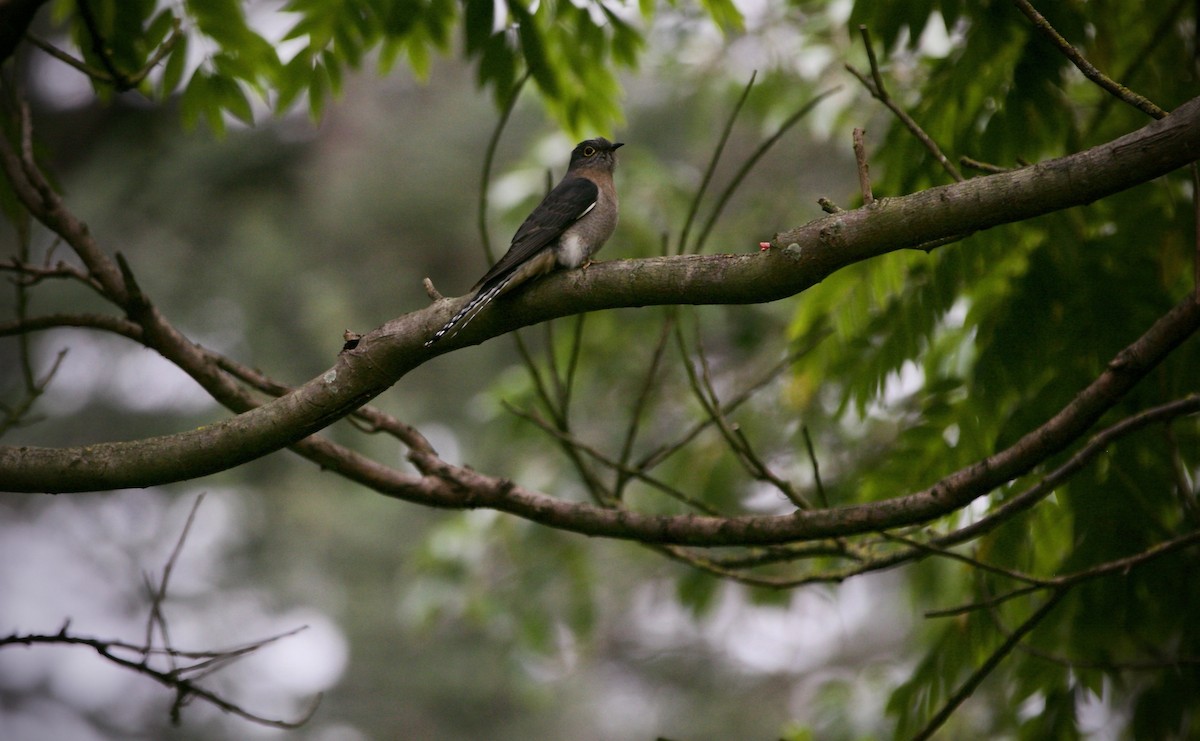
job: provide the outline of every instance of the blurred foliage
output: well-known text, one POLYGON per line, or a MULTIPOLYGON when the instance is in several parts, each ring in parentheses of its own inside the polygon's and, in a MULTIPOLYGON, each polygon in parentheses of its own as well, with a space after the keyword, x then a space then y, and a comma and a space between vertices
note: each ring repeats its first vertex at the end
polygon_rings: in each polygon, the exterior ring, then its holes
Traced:
MULTIPOLYGON (((531 75, 548 109, 568 130, 607 129, 620 118, 617 68, 635 68, 645 40, 634 21, 653 15, 654 3, 641 2, 640 13, 627 3, 600 0, 527 3, 511 0, 287 0, 281 14, 235 0, 185 0, 162 7, 158 3, 121 0, 56 1, 55 18, 69 23, 71 36, 90 68, 106 74, 95 86, 101 95, 110 95, 114 78, 118 87, 135 87, 153 100, 164 100, 182 91, 182 118, 188 126, 204 119, 216 133, 224 130, 226 115, 249 124, 255 117, 252 99, 281 114, 303 97, 313 118, 319 118, 330 97, 341 93, 345 75, 370 60, 387 73, 400 59, 420 77, 427 77, 434 56, 459 51, 476 65, 478 83, 502 106, 512 97, 518 77, 531 75), (253 21, 269 12, 274 14, 266 29, 253 21), (461 24, 461 43, 456 46, 452 38, 461 24)), ((731 0, 709 0, 704 9, 722 26, 738 28, 742 17, 731 0)))
MULTIPOLYGON (((1188 173, 1179 173, 1079 209, 977 234, 928 254, 897 254, 848 268, 820 285, 816 299, 801 304, 790 329, 799 341, 832 327, 834 335, 799 372, 806 388, 835 389, 835 409, 891 423, 886 459, 836 472, 854 485, 837 489, 844 501, 869 501, 925 486, 949 471, 1002 448, 1048 418, 1103 369, 1108 360, 1191 290, 1195 230, 1188 173), (898 384, 904 374, 920 377, 915 391, 898 384)), ((1144 114, 1113 100, 1084 78, 1008 3, 856 3, 849 24, 870 29, 889 90, 952 158, 963 155, 1005 167, 1062 155, 1103 142, 1146 123, 1144 114), (956 38, 946 56, 921 56, 917 43, 927 24, 945 21, 956 38)), ((1141 569, 1090 583, 1072 593, 1028 639, 1042 654, 1014 653, 987 683, 996 731, 1021 723, 1023 738, 1071 738, 1081 734, 1074 703, 1089 693, 1128 713, 1132 737, 1183 737, 1196 730, 1194 710, 1165 701, 1155 677, 1175 676, 1168 684, 1196 685, 1200 643, 1188 626, 1200 618, 1194 598, 1174 585, 1200 566, 1192 550, 1141 569), (1028 702, 1045 704, 1042 715, 1010 715, 1028 702), (1098 668, 1069 671, 1044 656, 1098 668)), ((1058 489, 1053 499, 981 539, 973 554, 987 563, 1037 574, 1066 573, 1134 553, 1196 526, 1182 516, 1171 456, 1181 454, 1196 479, 1200 432, 1194 419, 1174 424, 1176 439, 1168 444, 1161 429, 1148 430, 1111 446, 1103 460, 1058 489)), ((1049 21, 1097 67, 1169 109, 1195 95, 1194 18, 1183 3, 1163 3, 1151 9, 1118 2, 1037 4, 1049 21)), ((1000 641, 1041 603, 1036 600, 933 625, 917 670, 891 697, 901 736, 916 730, 1000 641)), ((947 175, 903 126, 891 125, 870 158, 875 195, 903 194, 949 181, 947 175)), ((1109 416, 1110 421, 1195 390, 1200 349, 1193 338, 1109 416)), ((922 579, 928 564, 914 570, 927 600, 941 604, 982 600, 1007 589, 965 567, 922 579)), ((1013 494, 1036 481, 1046 468, 1010 485, 1013 494)), ((1003 491, 988 498, 993 507, 1007 500, 1003 491)), ((818 412, 816 398, 801 413, 818 412)))
MULTIPOLYGON (((510 234, 562 167, 573 135, 627 120, 619 176, 623 224, 602 258, 655 255, 675 248, 725 122, 755 69, 759 70, 692 225, 699 230, 742 163, 817 92, 847 86, 757 164, 702 241, 712 251, 737 252, 818 214, 816 195, 853 206, 849 127, 867 125, 875 195, 899 195, 950 181, 925 149, 841 70, 843 61, 867 69, 857 25, 869 28, 888 89, 947 153, 1007 167, 1078 151, 1144 125, 1145 116, 1104 96, 1039 36, 1009 1, 797 2, 754 9, 723 0, 683 3, 289 0, 281 17, 256 3, 89 1, 103 53, 71 1, 53 7, 95 79, 95 92, 115 105, 93 119, 38 111, 39 126, 64 164, 67 201, 124 253, 166 314, 197 339, 292 383, 318 373, 336 350, 341 328, 367 329, 424 300, 418 281, 428 274, 447 294, 466 287, 486 268, 468 213, 494 117, 528 73, 540 105, 519 101, 498 153, 489 226, 497 238, 510 234), (238 134, 213 142, 115 92, 110 78, 133 80, 141 95, 177 103, 180 120, 238 134), (382 93, 362 90, 365 67, 410 70, 423 86, 393 79, 382 93), (323 122, 319 138, 291 113, 303 105, 323 122)), ((916 731, 1044 598, 1036 595, 948 619, 910 620, 928 610, 989 599, 1014 582, 936 557, 904 570, 903 596, 882 589, 869 628, 825 628, 829 641, 850 643, 818 669, 751 670, 724 655, 736 641, 654 635, 657 618, 681 634, 718 619, 731 599, 802 619, 795 593, 745 590, 625 544, 599 543, 485 513, 425 513, 357 490, 279 455, 222 477, 255 493, 264 522, 244 548, 245 571, 271 574, 274 600, 318 604, 350 635, 353 669, 328 696, 324 719, 386 738, 400 728, 418 737, 627 737, 631 732, 718 738, 778 732, 787 739, 903 737, 916 731)), ((568 432, 594 448, 635 462, 671 445, 705 417, 684 367, 708 362, 714 392, 725 401, 757 389, 729 418, 776 471, 816 497, 803 434, 810 431, 830 504, 868 502, 912 491, 1003 447, 1051 415, 1191 287, 1191 183, 1182 172, 1085 207, 979 233, 930 252, 900 252, 842 270, 795 299, 768 306, 619 310, 585 317, 568 432), (648 410, 629 444, 630 400, 645 395, 648 410)), ((1086 705, 1102 705, 1104 720, 1134 738, 1184 737, 1196 730, 1200 606, 1187 581, 1200 565, 1192 550, 1074 589, 952 718, 948 737, 1070 738, 1087 736, 1086 705)), ((416 370, 378 404, 425 431, 446 456, 570 499, 589 495, 555 440, 508 410, 553 417, 538 387, 570 362, 575 318, 524 331, 541 377, 534 377, 506 341, 459 351, 416 370)), ((1004 568, 1054 576, 1127 555, 1195 527, 1181 515, 1172 458, 1197 479, 1200 433, 1194 418, 1125 438, 1046 501, 977 541, 969 555, 1004 568)), ((1196 92, 1193 6, 1105 1, 1039 3, 1050 21, 1099 68, 1169 109, 1196 92)), ((654 468, 654 476, 722 513, 788 511, 783 495, 749 476, 710 427, 654 468)), ((1194 338, 1112 412, 1107 422, 1195 390, 1200 351, 1194 338)), ((121 403, 98 392, 84 408, 23 432, 28 443, 79 441, 105 427, 121 403)), ((215 417, 156 409, 124 414, 122 435, 152 434, 215 417)), ((656 487, 627 481, 623 500, 645 512, 691 511, 656 487)), ((386 462, 399 458, 392 444, 338 427, 331 434, 386 462)), ((1037 480, 1041 470, 992 494, 968 515, 977 518, 1037 480)), ((81 292, 37 304, 45 312, 91 300, 81 292)))

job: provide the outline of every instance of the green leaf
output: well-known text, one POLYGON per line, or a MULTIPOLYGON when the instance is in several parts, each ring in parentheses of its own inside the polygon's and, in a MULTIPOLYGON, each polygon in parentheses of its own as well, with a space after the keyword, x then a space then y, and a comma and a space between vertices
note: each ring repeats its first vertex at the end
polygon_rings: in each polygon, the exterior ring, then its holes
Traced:
POLYGON ((341 93, 343 81, 341 67, 335 54, 329 50, 324 50, 321 55, 322 63, 321 67, 324 71, 328 78, 330 91, 336 96, 341 93))
POLYGON ((493 33, 494 14, 495 10, 493 0, 467 0, 464 18, 464 30, 466 51, 469 56, 478 52, 493 33))
POLYGON ((172 9, 166 9, 157 14, 146 29, 143 39, 143 44, 150 50, 154 50, 164 41, 176 22, 176 17, 172 9))
POLYGON ((236 82, 228 77, 216 76, 213 81, 221 107, 239 120, 249 125, 253 125, 254 118, 251 106, 244 89, 236 82))
POLYGON ((415 76, 420 80, 424 81, 428 80, 432 62, 428 46, 415 39, 410 39, 406 46, 408 53, 407 57, 411 68, 415 76))
POLYGON ((323 64, 318 63, 312 68, 312 72, 309 78, 308 91, 310 117, 315 121, 319 119, 323 109, 330 86, 329 72, 323 64))
POLYGON ((744 18, 732 0, 701 0, 701 5, 716 24, 724 31, 744 31, 744 18))
POLYGON ((485 44, 482 56, 478 66, 478 81, 480 86, 491 85, 500 105, 504 105, 510 96, 516 80, 517 59, 514 51, 503 34, 497 34, 490 37, 485 44))
MULTIPOLYGON (((555 65, 551 64, 547 55, 541 29, 538 26, 535 16, 527 11, 518 0, 509 0, 509 9, 516 19, 516 29, 521 45, 521 52, 528 68, 542 92, 552 99, 558 98, 560 91, 555 65)), ((548 12, 543 5, 540 12, 548 12)))
POLYGON ((185 33, 179 37, 167 57, 160 80, 160 95, 165 98, 170 95, 178 88, 186 66, 188 50, 188 37, 185 33))
POLYGON ((199 68, 192 75, 185 89, 181 99, 180 108, 181 118, 185 126, 190 129, 195 127, 204 111, 209 107, 209 80, 199 68))
POLYGON ((277 83, 277 97, 275 103, 276 113, 282 114, 289 109, 302 92, 307 90, 312 72, 311 58, 305 50, 284 65, 279 75, 277 83))

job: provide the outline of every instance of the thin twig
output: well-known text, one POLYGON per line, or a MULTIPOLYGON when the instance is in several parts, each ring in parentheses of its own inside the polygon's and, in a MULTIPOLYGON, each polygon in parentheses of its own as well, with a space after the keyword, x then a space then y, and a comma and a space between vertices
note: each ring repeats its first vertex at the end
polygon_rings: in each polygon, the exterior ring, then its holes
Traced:
MULTIPOLYGON (((0 437, 9 430, 30 421, 29 414, 56 375, 67 353, 65 348, 58 352, 48 371, 39 378, 34 366, 28 331, 18 331, 17 336, 17 351, 24 390, 21 400, 12 405, 0 402, 0 412, 4 413, 0 421, 0 437)), ((18 255, 12 259, 13 264, 24 264, 28 262, 30 253, 30 219, 27 211, 21 209, 18 216, 13 220, 16 228, 18 244, 18 255)), ((29 322, 28 311, 30 299, 28 283, 14 279, 15 317, 13 324, 19 327, 27 326, 29 322)))
POLYGON ((515 107, 520 93, 531 73, 527 70, 522 77, 516 82, 505 106, 500 112, 500 116, 489 140, 485 153, 480 182, 477 211, 477 224, 482 248, 489 263, 496 261, 487 226, 488 191, 491 180, 491 172, 499 140, 515 107))
POLYGON ((885 532, 881 534, 887 539, 893 540, 930 553, 966 564, 977 570, 1003 576, 1013 580, 1023 582, 1034 587, 1041 588, 1052 586, 1057 583, 1055 580, 1043 579, 1021 572, 992 564, 928 543, 897 534, 885 532))
POLYGON ((959 159, 960 164, 966 167, 988 174, 996 174, 1009 171, 1009 168, 999 166, 972 158, 966 155, 961 155, 959 159))
POLYGON ((815 489, 822 508, 829 508, 829 503, 821 477, 819 465, 810 433, 807 425, 801 425, 802 436, 804 440, 807 454, 811 463, 813 471, 815 489))
MULTIPOLYGON (((675 321, 676 312, 669 308, 664 318, 660 333, 631 412, 618 460, 622 468, 628 468, 632 452, 650 396, 660 369, 675 321)), ((613 490, 615 497, 620 499, 629 477, 623 470, 618 470, 617 477, 613 490)))
MULTIPOLYGON (((570 433, 569 409, 559 407, 556 403, 520 331, 511 332, 516 343, 523 362, 534 384, 537 395, 543 406, 553 419, 555 429, 565 434, 570 433)), ((595 502, 609 507, 615 499, 580 454, 578 447, 568 442, 566 438, 559 438, 560 446, 571 462, 595 502)))
POLYGON ((759 455, 740 426, 734 425, 732 430, 738 440, 742 452, 752 468, 760 472, 759 480, 771 484, 791 502, 797 509, 814 509, 813 505, 804 494, 800 492, 793 483, 775 472, 759 455))
POLYGON ((38 316, 21 318, 0 322, 0 337, 25 335, 35 332, 64 327, 87 328, 105 331, 125 337, 141 344, 144 332, 140 326, 120 317, 97 314, 50 314, 38 316))
MULTIPOLYGON (((133 75, 127 78, 130 88, 138 86, 162 60, 168 55, 183 36, 180 18, 174 17, 171 33, 155 51, 140 70, 133 75)), ((171 91, 163 91, 167 93, 171 91)))
POLYGON ((702 571, 750 586, 784 591, 809 582, 794 577, 761 575, 749 573, 746 569, 786 561, 822 557, 854 558, 853 553, 848 553, 843 543, 814 542, 789 546, 777 546, 753 550, 750 555, 732 558, 713 557, 679 546, 659 546, 656 550, 702 571))
MULTIPOLYGON (((1177 670, 1186 667, 1200 665, 1200 657, 1179 656, 1166 659, 1135 661, 1098 661, 1073 658, 1047 651, 1023 643, 1018 645, 1018 650, 1025 654, 1072 670, 1085 669, 1096 669, 1112 673, 1135 671, 1161 671, 1165 669, 1177 670)), ((1003 636, 1009 636, 1013 633, 1004 622, 996 608, 986 610, 996 630, 1003 636)), ((1125 638, 1133 640, 1135 636, 1127 634, 1125 638)))
POLYGON ((751 574, 741 570, 728 568, 716 560, 704 555, 676 546, 649 546, 654 550, 695 569, 717 577, 752 587, 777 590, 792 589, 792 580, 783 578, 751 574))
POLYGON ((758 455, 738 425, 732 423, 726 418, 712 380, 711 368, 699 337, 699 326, 696 327, 696 355, 701 365, 701 372, 698 376, 692 367, 681 331, 676 331, 677 341, 687 375, 695 396, 721 433, 731 451, 742 465, 747 474, 756 480, 771 484, 782 493, 799 509, 812 509, 812 505, 790 482, 775 474, 758 455))
POLYGON ((707 189, 731 132, 733 126, 748 97, 757 75, 756 70, 751 76, 742 93, 729 116, 704 174, 699 188, 694 196, 687 216, 680 234, 676 254, 684 254, 687 250, 688 238, 702 199, 707 189))
MULTIPOLYGON (((1147 661, 1089 661, 1070 658, 1045 651, 1027 645, 1019 644, 1018 648, 1024 653, 1049 662, 1073 669, 1086 668, 1100 669, 1111 672, 1130 671, 1149 671, 1167 668, 1177 669, 1186 666, 1200 665, 1200 657, 1174 657, 1170 659, 1147 661)), ((1007 637, 1012 635, 1012 631, 1006 626, 997 608, 1003 600, 989 599, 984 600, 987 613, 999 633, 1007 637)), ((1186 540, 1194 542, 1195 537, 1185 536, 1168 544, 1162 544, 1134 557, 1139 560, 1136 565, 1143 564, 1158 556, 1176 549, 1173 544, 1186 540), (1172 546, 1164 549, 1163 545, 1172 546)), ((1121 559, 1114 569, 1109 569, 1102 565, 1103 576, 1116 569, 1124 578, 1133 567, 1127 565, 1128 559, 1121 559)), ((1083 579, 1067 578, 1072 586, 1080 583, 1083 579)), ((981 589, 986 590, 986 586, 981 584, 981 589)), ((1094 574, 1086 578, 1095 578, 1094 574)))
POLYGON ((546 410, 554 419, 557 426, 564 429, 567 421, 560 417, 553 397, 550 393, 542 374, 535 361, 522 333, 518 330, 511 333, 518 352, 534 386, 535 392, 546 410))
POLYGON ((1086 581, 1100 577, 1115 574, 1125 574, 1159 557, 1200 544, 1200 530, 1190 532, 1167 541, 1162 542, 1133 555, 1105 562, 1088 568, 1055 578, 1053 584, 1064 587, 1074 586, 1086 581))
MULTIPOLYGON (((809 344, 787 355, 773 365, 764 373, 740 392, 727 400, 722 410, 724 414, 730 414, 773 381, 791 364, 815 348, 831 332, 825 331, 812 338, 809 344)), ((711 418, 707 417, 692 426, 672 442, 660 445, 642 457, 634 466, 638 469, 647 470, 657 466, 683 448, 714 423, 711 418)))
POLYGON ((967 603, 951 607, 925 611, 923 614, 925 618, 937 618, 956 617, 989 608, 995 607, 1013 599, 1040 591, 1047 587, 1039 585, 1025 585, 1003 593, 967 603))
MULTIPOLYGON (((113 67, 109 56, 93 47, 106 69, 101 71, 44 40, 31 34, 26 34, 26 39, 43 52, 75 69, 91 79, 102 84, 111 85, 119 91, 129 90, 138 86, 150 73, 174 48, 183 36, 181 21, 177 16, 173 20, 171 33, 158 47, 139 71, 131 75, 112 71, 113 67)), ((90 10, 86 3, 80 2, 80 14, 87 26, 90 10)), ((92 26, 88 25, 90 34, 92 26)))
POLYGON ((569 416, 569 405, 565 403, 567 393, 564 386, 563 379, 559 371, 554 327, 556 323, 553 320, 541 323, 544 335, 544 350, 547 373, 554 391, 554 396, 558 407, 561 411, 564 419, 569 416))
MULTIPOLYGON (((680 502, 705 514, 721 516, 719 511, 699 500, 642 471, 630 467, 608 456, 592 446, 582 442, 568 431, 561 430, 535 413, 519 409, 507 402, 501 402, 505 409, 516 416, 530 422, 565 446, 583 453, 602 465, 628 478, 640 481, 680 502)), ((614 495, 613 500, 621 499, 614 495)))
POLYGON ((1068 588, 1054 590, 1046 601, 1009 636, 971 675, 947 700, 936 714, 912 738, 916 741, 922 741, 931 737, 959 707, 978 687, 982 682, 1043 619, 1048 615, 1067 593, 1068 588))
POLYGON ((1167 115, 1165 111, 1143 96, 1127 88, 1104 74, 1092 64, 1077 50, 1026 0, 1012 0, 1013 4, 1028 18, 1037 30, 1055 46, 1073 64, 1080 70, 1084 76, 1118 99, 1156 119, 1161 119, 1167 115))
POLYGON ((92 275, 78 267, 61 260, 52 265, 36 266, 23 259, 12 257, 8 262, 0 262, 0 271, 15 273, 13 281, 19 281, 27 286, 33 286, 46 280, 63 278, 77 281, 105 298, 105 289, 92 275))
MULTIPOLYGON (((1152 52, 1163 43, 1163 38, 1173 30, 1180 14, 1189 2, 1196 0, 1176 0, 1175 4, 1169 8, 1145 42, 1131 57, 1131 62, 1124 72, 1113 77, 1128 86, 1147 60, 1151 58, 1152 52)), ((1090 134, 1095 132, 1098 126, 1107 119, 1112 106, 1119 98, 1107 94, 1095 109, 1085 130, 1090 134)))
POLYGON ((936 143, 904 109, 892 99, 884 86, 881 71, 873 47, 868 29, 865 25, 860 25, 859 30, 866 47, 870 68, 870 79, 849 64, 845 66, 864 86, 870 94, 892 111, 897 117, 934 157, 948 174, 957 182, 962 182, 964 178, 956 166, 949 160, 936 143))
POLYGON ((856 161, 860 189, 864 205, 870 205, 875 201, 872 192, 864 138, 865 133, 863 129, 856 127, 852 130, 853 149, 856 161))
POLYGON ((128 79, 116 66, 110 55, 104 39, 100 32, 97 20, 91 8, 89 0, 76 0, 80 16, 91 40, 93 51, 110 77, 113 85, 119 90, 127 90, 132 86, 128 84, 128 79))
MULTIPOLYGON (((988 564, 942 549, 937 549, 934 553, 969 563, 977 569, 1025 582, 1025 586, 980 601, 927 613, 926 617, 944 617, 962 614, 983 608, 991 609, 1007 601, 1040 589, 1060 589, 1073 587, 1087 581, 1115 574, 1124 575, 1162 556, 1200 544, 1200 529, 1157 544, 1132 555, 1108 561, 1071 573, 1049 578, 1039 578, 988 564)), ((927 550, 930 546, 910 541, 912 545, 927 550)))
POLYGON ((760 144, 756 149, 742 164, 729 183, 719 196, 697 238, 694 252, 701 252, 717 221, 728 202, 753 168, 787 132, 797 124, 823 100, 839 90, 839 85, 814 96, 784 121, 774 133, 760 144))
POLYGON ((88 646, 111 663, 152 678, 175 692, 175 698, 170 711, 173 722, 179 723, 181 708, 195 697, 239 717, 258 724, 281 728, 295 728, 305 724, 312 716, 321 699, 319 694, 310 708, 297 720, 270 719, 255 714, 198 685, 197 681, 237 660, 256 652, 265 646, 303 630, 304 626, 261 640, 222 650, 182 651, 171 646, 167 621, 162 606, 166 598, 171 577, 205 494, 200 494, 192 506, 184 526, 171 551, 157 586, 148 585, 151 604, 142 645, 116 640, 104 640, 74 635, 68 632, 69 621, 54 635, 29 634, 25 635, 13 634, 0 639, 0 646, 55 644, 88 646), (166 671, 150 665, 152 657, 164 658, 168 664, 166 671), (162 647, 154 646, 154 633, 156 628, 162 639, 162 647), (137 661, 121 655, 117 651, 140 655, 137 661))
POLYGON ((93 67, 56 47, 45 40, 31 34, 26 34, 25 38, 36 47, 48 55, 64 63, 80 72, 89 78, 102 83, 115 85, 116 81, 108 72, 93 67))
MULTIPOLYGON (((283 729, 294 729, 302 726, 310 720, 318 707, 322 697, 319 693, 302 716, 294 720, 273 719, 257 715, 196 684, 194 680, 183 676, 195 667, 186 667, 173 671, 163 671, 152 667, 143 661, 135 661, 115 653, 114 650, 126 650, 141 654, 144 647, 117 641, 109 641, 70 634, 65 627, 54 635, 34 634, 14 634, 0 638, 0 647, 20 645, 78 645, 90 647, 98 654, 114 664, 151 678, 177 693, 177 698, 187 699, 194 697, 207 702, 224 711, 256 724, 283 729)), ((237 650, 247 654, 280 638, 294 634, 299 629, 255 643, 237 650)), ((225 655, 218 652, 177 652, 173 656, 193 656, 200 655, 214 657, 225 655)), ((177 699, 173 711, 183 704, 177 699)))
POLYGON ((583 313, 574 316, 574 328, 564 381, 565 393, 561 401, 563 407, 570 407, 578 367, 583 345, 584 330, 587 314, 583 313))
POLYGON ((768 566, 787 562, 813 558, 835 558, 859 560, 859 554, 846 548, 841 540, 829 540, 825 541, 815 541, 786 545, 750 548, 741 553, 724 556, 716 556, 711 559, 716 563, 727 568, 745 569, 755 567, 768 566))
MULTIPOLYGON (((153 646, 153 634, 157 625, 164 648, 169 650, 171 646, 166 619, 162 609, 162 603, 166 598, 170 578, 193 524, 199 508, 207 495, 202 491, 196 498, 172 551, 164 567, 162 575, 157 587, 149 587, 151 604, 147 620, 145 635, 145 655, 148 659, 149 649, 153 646)), ((176 670, 173 661, 172 670, 176 670)))

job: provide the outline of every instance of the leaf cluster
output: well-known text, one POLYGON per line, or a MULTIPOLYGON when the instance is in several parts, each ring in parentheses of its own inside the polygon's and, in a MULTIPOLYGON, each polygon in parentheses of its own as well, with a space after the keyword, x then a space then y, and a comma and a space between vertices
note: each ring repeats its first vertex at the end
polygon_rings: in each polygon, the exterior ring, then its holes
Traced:
MULTIPOLYGON (((289 0, 281 14, 262 15, 240 0, 185 0, 165 6, 146 0, 88 0, 80 3, 61 1, 55 5, 55 21, 65 25, 81 60, 60 49, 52 52, 88 75, 101 97, 132 88, 158 101, 180 93, 183 121, 190 126, 202 120, 219 134, 229 118, 251 124, 262 109, 282 114, 304 100, 311 116, 318 119, 330 97, 340 94, 346 75, 370 62, 386 73, 400 61, 420 79, 428 77, 434 57, 455 50, 455 35, 462 37, 458 49, 475 64, 478 84, 501 106, 507 105, 521 76, 530 75, 548 111, 569 130, 606 129, 620 117, 618 70, 635 67, 645 44, 638 13, 622 4, 599 0, 582 3, 559 1, 530 4, 516 0, 289 0)), ((730 2, 707 2, 705 10, 721 23, 736 27, 741 17, 730 2)), ((655 13, 652 3, 641 3, 640 18, 647 19, 655 13)))
MULTIPOLYGON (((874 432, 890 452, 883 462, 868 455, 836 474, 856 482, 838 493, 865 502, 928 484, 946 470, 1002 449, 1067 403, 1119 348, 1194 287, 1191 266, 1194 243, 1188 172, 1074 210, 968 236, 959 244, 897 254, 853 266, 825 281, 795 312, 791 330, 798 343, 830 330, 835 336, 797 369, 797 383, 823 392, 808 397, 804 410, 859 423, 836 433, 843 444, 860 444, 874 432)), ((856 3, 850 22, 866 26, 877 43, 891 92, 947 154, 1008 168, 1069 153, 1145 123, 1144 114, 1111 98, 1079 73, 1010 3, 931 2, 856 3), (927 24, 945 22, 958 41, 944 58, 924 55, 917 41, 927 24)), ((1004 681, 989 688, 991 718, 973 729, 1021 726, 1027 738, 1072 737, 1079 733, 1076 709, 1084 695, 1100 696, 1113 681, 1138 737, 1170 735, 1189 725, 1191 714, 1163 703, 1157 667, 1192 663, 1200 651, 1187 626, 1198 618, 1196 602, 1167 585, 1199 567, 1192 551, 1145 569, 1092 582, 1070 595, 1030 637, 1033 653, 1019 652, 999 671, 1004 681), (1035 719, 1005 711, 1031 702, 1045 708, 1035 719)), ((1052 501, 979 540, 972 555, 988 563, 1036 574, 1057 574, 1129 555, 1196 526, 1180 505, 1180 485, 1194 479, 1200 429, 1194 419, 1129 437, 1110 448, 1103 460, 1058 489, 1052 501), (1178 477, 1180 460, 1192 473, 1178 477)), ((1150 10, 1119 3, 1040 3, 1049 22, 1096 66, 1169 108, 1194 92, 1193 39, 1182 30, 1183 3, 1168 3, 1150 10)), ((902 735, 913 732, 1041 601, 1038 597, 935 624, 916 671, 891 697, 902 735)), ((896 122, 871 153, 874 195, 899 195, 943 183, 949 179, 918 140, 896 122)), ((911 573, 924 602, 985 601, 1013 586, 1011 579, 927 563, 911 573)), ((1200 350, 1192 341, 1112 414, 1114 419, 1194 390, 1200 350)), ((1037 480, 1040 470, 990 497, 985 514, 1037 480)), ((1194 668, 1175 665, 1189 687, 1197 682, 1194 668)))

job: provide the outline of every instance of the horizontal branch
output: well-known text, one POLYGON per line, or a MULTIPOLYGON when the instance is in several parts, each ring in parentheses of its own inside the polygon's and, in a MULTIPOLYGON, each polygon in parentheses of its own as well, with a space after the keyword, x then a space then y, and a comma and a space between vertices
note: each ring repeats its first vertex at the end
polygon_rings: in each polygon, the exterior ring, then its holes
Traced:
POLYGON ((306 724, 315 713, 321 698, 319 694, 303 714, 295 720, 273 719, 255 714, 196 683, 215 662, 226 662, 254 652, 267 645, 304 629, 304 627, 247 645, 222 651, 179 651, 152 648, 149 644, 141 646, 118 640, 107 640, 68 634, 66 625, 58 634, 14 634, 0 637, 0 649, 15 646, 60 645, 89 647, 106 660, 118 666, 146 676, 175 691, 177 697, 176 706, 193 697, 203 700, 226 712, 260 725, 284 729, 294 729, 306 724), (195 661, 192 665, 167 669, 157 669, 148 663, 149 656, 165 656, 175 659, 183 658, 195 661))
MULTIPOLYGON (((767 252, 612 261, 553 275, 505 301, 505 311, 487 312, 456 337, 424 349, 424 340, 460 306, 462 299, 440 301, 425 309, 399 317, 366 335, 328 370, 287 395, 222 422, 181 433, 135 441, 98 444, 74 448, 0 447, 0 488, 10 491, 66 492, 149 486, 198 477, 230 468, 294 444, 357 409, 434 355, 556 317, 608 308, 674 304, 732 304, 768 302, 800 293, 842 267, 893 251, 1086 203, 1158 177, 1200 158, 1200 100, 1191 100, 1163 119, 1109 143, 1045 163, 927 190, 909 196, 879 199, 868 207, 836 213, 776 236, 767 252)), ((351 453, 320 442, 314 460, 346 458, 351 453)), ((1196 310, 1184 307, 1172 313, 1174 327, 1189 325, 1196 310)), ((101 280, 118 295, 126 293, 125 280, 101 273, 101 280)), ((61 213, 62 203, 42 193, 18 193, 23 197, 49 198, 48 208, 61 213)), ((428 481, 409 476, 408 486, 425 487, 428 481)), ((6 151, 5 168, 12 176, 13 153, 6 151)), ((928 495, 936 501, 943 495, 935 490, 928 495)))
POLYGON ((513 514, 550 526, 596 536, 631 539, 645 542, 695 546, 766 545, 856 534, 924 523, 953 512, 998 487, 1031 471, 1035 466, 1074 442, 1125 394, 1185 340, 1200 330, 1200 304, 1190 295, 1110 361, 1105 371, 1055 416, 1002 451, 951 474, 926 490, 873 503, 793 512, 789 515, 724 517, 692 516, 656 516, 565 502, 467 468, 452 466, 427 454, 415 453, 409 456, 426 475, 419 485, 399 481, 390 489, 375 481, 376 490, 425 504, 447 507, 488 507, 513 514))

